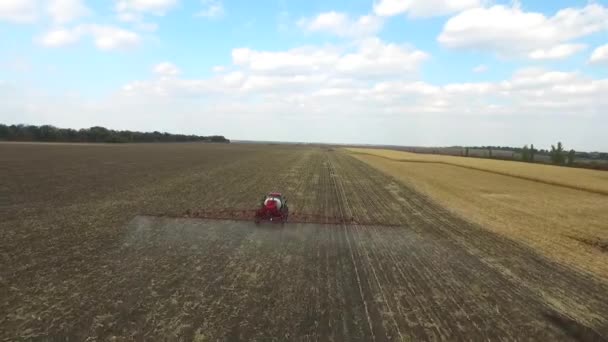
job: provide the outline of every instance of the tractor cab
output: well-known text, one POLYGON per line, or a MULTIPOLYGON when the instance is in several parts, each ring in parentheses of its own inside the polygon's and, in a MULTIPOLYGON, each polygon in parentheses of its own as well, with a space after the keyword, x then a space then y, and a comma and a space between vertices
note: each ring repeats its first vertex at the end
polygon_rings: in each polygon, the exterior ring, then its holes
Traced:
POLYGON ((283 197, 281 193, 275 192, 271 192, 266 195, 263 200, 263 205, 268 207, 272 207, 276 206, 278 210, 279 209, 284 205, 286 204, 286 199, 284 198, 283 197))
POLYGON ((255 221, 258 223, 262 220, 266 220, 273 221, 277 219, 285 223, 288 214, 287 201, 280 192, 269 192, 262 200, 261 207, 256 213, 255 221))

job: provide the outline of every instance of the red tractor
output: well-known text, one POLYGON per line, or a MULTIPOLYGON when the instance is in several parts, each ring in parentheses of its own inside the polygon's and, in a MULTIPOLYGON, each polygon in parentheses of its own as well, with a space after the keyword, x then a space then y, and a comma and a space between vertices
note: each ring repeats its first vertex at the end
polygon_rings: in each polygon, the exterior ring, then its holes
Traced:
POLYGON ((255 218, 255 223, 257 224, 264 220, 271 221, 271 222, 278 221, 282 223, 286 223, 288 216, 288 212, 287 199, 283 197, 281 193, 275 192, 271 192, 266 195, 262 200, 261 207, 256 211, 255 218))

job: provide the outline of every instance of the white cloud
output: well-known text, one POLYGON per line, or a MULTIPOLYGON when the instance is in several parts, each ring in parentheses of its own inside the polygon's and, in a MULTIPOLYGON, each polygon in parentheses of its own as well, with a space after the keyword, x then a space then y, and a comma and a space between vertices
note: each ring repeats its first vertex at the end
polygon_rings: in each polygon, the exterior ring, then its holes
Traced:
POLYGON ((132 12, 131 12, 122 11, 117 13, 117 17, 119 21, 133 23, 142 21, 142 17, 141 14, 132 12))
POLYGON ((258 72, 298 72, 302 71, 309 72, 321 69, 327 69, 339 59, 339 53, 333 49, 312 47, 306 47, 283 51, 276 52, 264 51, 258 51, 247 48, 241 48, 233 49, 232 54, 233 63, 238 66, 258 72))
POLYGON ((407 47, 391 43, 384 43, 377 39, 368 39, 359 44, 359 50, 345 55, 337 62, 336 70, 349 73, 382 76, 380 75, 388 76, 403 75, 417 71, 420 65, 428 58, 428 54, 419 50, 414 50, 407 47))
MULTIPOLYGON (((255 106, 256 99, 263 99, 269 111, 278 113, 291 107, 308 109, 302 115, 317 113, 327 115, 334 115, 335 111, 364 115, 408 117, 422 115, 504 115, 509 116, 550 115, 573 115, 579 117, 590 117, 602 112, 604 107, 608 105, 608 98, 602 95, 608 92, 608 79, 595 80, 575 72, 552 71, 539 68, 520 69, 505 81, 457 83, 438 85, 416 80, 398 79, 392 80, 367 78, 366 73, 352 74, 331 73, 323 71, 311 72, 309 66, 290 73, 260 73, 235 62, 236 71, 219 72, 209 78, 199 79, 184 79, 177 77, 162 77, 154 80, 132 82, 123 87, 124 94, 137 97, 162 96, 168 98, 191 97, 211 102, 216 109, 231 107, 234 103, 253 104, 252 111, 256 111, 255 106)), ((170 66, 162 68, 161 75, 176 75, 170 66)))
POLYGON ((53 21, 56 23, 62 24, 67 23, 84 16, 90 14, 90 9, 86 7, 82 0, 51 0, 48 4, 47 10, 53 21))
POLYGON ((54 29, 47 32, 40 38, 40 43, 44 46, 53 48, 66 46, 71 45, 79 41, 82 36, 85 32, 81 29, 74 29, 70 30, 68 29, 61 28, 59 29, 54 29))
MULTIPOLYGON (((407 47, 383 42, 377 39, 366 39, 347 49, 336 47, 305 47, 282 51, 260 51, 244 48, 234 49, 232 53, 233 65, 215 69, 212 77, 200 79, 184 79, 178 76, 179 70, 171 63, 161 63, 153 70, 163 77, 148 81, 137 81, 124 85, 123 94, 132 97, 152 97, 159 96, 169 99, 184 97, 203 99, 218 112, 231 111, 235 108, 234 102, 253 106, 245 111, 256 112, 263 110, 255 104, 262 101, 269 114, 302 110, 302 116, 327 115, 338 112, 356 116, 405 117, 424 115, 439 115, 443 116, 464 115, 488 116, 571 115, 586 117, 597 115, 608 105, 608 99, 601 94, 608 92, 608 79, 595 80, 576 72, 551 71, 540 68, 529 68, 518 70, 508 80, 493 82, 474 82, 437 85, 418 80, 415 75, 421 64, 428 57, 426 53, 407 47)), ((481 72, 488 68, 480 64, 474 71, 481 72)))
POLYGON ((158 25, 145 22, 143 17, 147 14, 150 14, 158 16, 163 16, 179 4, 179 0, 115 0, 115 8, 116 15, 119 21, 135 24, 136 28, 145 31, 155 31, 158 25))
POLYGON ((595 49, 591 55, 590 59, 590 63, 595 64, 599 64, 608 65, 608 44, 602 46, 600 46, 595 49))
POLYGON ((374 13, 380 16, 392 16, 405 13, 411 17, 429 17, 445 15, 458 12, 463 10, 480 6, 483 2, 480 0, 380 0, 374 3, 374 13))
POLYGON ((560 44, 547 49, 538 49, 534 50, 528 54, 528 58, 539 60, 562 59, 570 56, 587 48, 585 44, 560 44))
POLYGON ((157 74, 163 76, 177 76, 180 72, 179 68, 172 63, 168 62, 163 62, 154 66, 153 71, 157 74))
POLYGON ((321 13, 314 18, 303 18, 298 21, 298 26, 310 32, 327 32, 339 36, 357 37, 362 36, 368 36, 373 35, 380 31, 383 25, 383 20, 377 16, 371 15, 364 15, 355 20, 351 19, 347 14, 332 11, 321 13))
POLYGON ((608 99, 602 98, 601 94, 608 90, 608 79, 594 80, 576 73, 548 71, 543 69, 524 69, 517 72, 508 80, 490 83, 459 83, 436 86, 424 83, 392 82, 386 82, 375 88, 377 96, 387 99, 384 108, 410 112, 405 106, 410 105, 421 113, 442 113, 446 115, 467 114, 486 115, 558 115, 592 116, 601 113, 602 107, 608 104, 608 99))
POLYGON ((117 0, 116 3, 116 8, 117 12, 121 13, 140 12, 144 12, 151 13, 157 15, 163 15, 178 4, 178 0, 117 0))
POLYGON ((158 28, 158 24, 145 21, 143 13, 136 12, 124 11, 120 11, 116 14, 118 20, 122 22, 132 24, 135 29, 141 31, 150 32, 155 32, 158 28))
POLYGON ((203 9, 195 15, 198 16, 208 18, 216 18, 224 16, 225 10, 222 2, 217 0, 202 0, 203 9))
POLYGON ((276 73, 300 73, 305 74, 310 72, 345 75, 353 75, 357 77, 374 77, 378 76, 397 77, 407 75, 417 71, 419 67, 429 56, 425 52, 405 46, 389 43, 385 43, 376 38, 370 38, 358 42, 354 51, 341 51, 336 48, 327 47, 323 48, 313 47, 301 48, 278 52, 257 51, 245 48, 234 49, 232 53, 233 63, 238 66, 255 72, 276 73))
POLYGON ((34 0, 0 0, 0 20, 18 23, 30 23, 34 21, 38 18, 38 11, 37 2, 34 0))
POLYGON ((91 25, 80 25, 70 29, 61 28, 49 31, 40 38, 40 42, 43 46, 55 48, 74 44, 80 41, 83 36, 90 36, 93 40, 94 44, 98 49, 107 51, 112 50, 124 49, 134 47, 140 43, 140 38, 137 33, 113 26, 89 24, 91 25))
POLYGON ((162 76, 154 81, 139 81, 128 84, 123 88, 126 94, 153 94, 157 96, 211 96, 215 99, 221 97, 242 96, 245 102, 249 96, 255 94, 270 101, 289 102, 307 101, 305 97, 320 98, 350 97, 352 99, 360 96, 358 87, 365 84, 372 84, 376 79, 413 78, 421 63, 428 58, 427 53, 404 46, 384 43, 377 39, 368 39, 360 42, 353 48, 343 49, 332 47, 306 47, 283 51, 258 51, 245 48, 234 49, 232 53, 233 66, 213 68, 214 74, 210 78, 193 80, 176 78, 177 67, 169 63, 163 63, 156 66, 154 72, 162 76))
POLYGON ((547 17, 540 13, 522 11, 518 6, 509 7, 500 5, 496 5, 489 8, 477 8, 466 10, 448 20, 438 38, 439 42, 446 47, 453 48, 469 49, 492 52, 505 57, 520 57, 538 59, 555 59, 567 57, 585 48, 582 44, 568 43, 572 40, 597 32, 608 29, 608 8, 592 3, 583 8, 569 8, 561 10, 551 17, 547 17))
POLYGON ((102 50, 108 50, 127 49, 136 46, 140 43, 140 38, 138 34, 134 32, 113 26, 99 25, 88 25, 88 30, 93 37, 96 47, 102 50))
POLYGON ((474 68, 473 67, 473 72, 478 73, 483 73, 487 71, 488 69, 488 67, 486 65, 482 64, 480 65, 479 65, 474 68))
POLYGON ((569 82, 574 82, 580 75, 573 73, 557 71, 547 71, 542 68, 524 68, 515 72, 511 81, 502 84, 507 91, 515 88, 522 90, 526 90, 549 87, 555 84, 565 84, 569 82))

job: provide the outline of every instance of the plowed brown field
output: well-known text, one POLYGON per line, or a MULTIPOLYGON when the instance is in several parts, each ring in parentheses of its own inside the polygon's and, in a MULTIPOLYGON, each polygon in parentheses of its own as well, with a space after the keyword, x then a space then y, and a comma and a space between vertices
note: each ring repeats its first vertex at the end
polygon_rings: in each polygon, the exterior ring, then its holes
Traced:
POLYGON ((542 256, 531 248, 461 219, 421 194, 343 152, 311 147, 180 144, 176 145, 0 145, 0 263, 0 339, 8 341, 31 338, 84 340, 131 339, 148 340, 414 340, 601 340, 608 335, 608 284, 542 256), (329 217, 350 217, 369 224, 269 224, 258 226, 248 222, 161 217, 157 215, 179 216, 187 210, 214 208, 252 209, 258 204, 261 195, 268 190, 282 191, 289 197, 290 211, 329 217))

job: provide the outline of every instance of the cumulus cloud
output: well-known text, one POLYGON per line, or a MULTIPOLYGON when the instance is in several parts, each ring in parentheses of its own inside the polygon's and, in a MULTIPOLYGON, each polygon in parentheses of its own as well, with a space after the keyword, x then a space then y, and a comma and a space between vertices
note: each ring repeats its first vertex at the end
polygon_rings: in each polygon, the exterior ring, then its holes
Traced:
POLYGON ((321 69, 326 69, 335 64, 339 57, 339 52, 335 49, 330 48, 304 47, 283 51, 260 51, 247 48, 238 48, 232 50, 232 60, 235 65, 258 72, 273 72, 277 73, 282 72, 290 73, 297 72, 309 72, 321 69))
POLYGON ((418 110, 422 112, 451 114, 462 113, 489 115, 495 114, 508 115, 570 115, 585 116, 594 115, 600 112, 602 107, 608 103, 608 99, 600 99, 602 93, 608 90, 608 79, 593 80, 583 75, 573 72, 560 72, 541 69, 523 69, 516 72, 510 79, 498 82, 456 83, 439 86, 424 83, 385 82, 376 86, 374 90, 378 94, 390 99, 395 107, 405 109, 398 106, 400 102, 404 105, 412 99, 406 98, 403 94, 416 94, 418 110))
POLYGON ((88 30, 93 37, 96 47, 102 50, 106 50, 127 49, 135 46, 140 43, 140 38, 138 34, 134 32, 113 26, 99 25, 87 25, 88 30))
POLYGON ((123 88, 126 94, 154 94, 154 96, 202 96, 213 94, 214 100, 224 96, 243 96, 243 100, 254 93, 271 101, 300 101, 300 97, 306 98, 308 96, 326 98, 358 96, 358 85, 373 82, 378 79, 414 78, 420 66, 429 56, 424 52, 405 46, 386 43, 376 39, 368 39, 360 42, 354 47, 346 49, 334 47, 305 47, 284 51, 261 51, 244 48, 237 48, 232 51, 232 66, 213 68, 214 73, 212 77, 204 79, 184 79, 175 77, 180 70, 172 63, 160 63, 153 70, 162 77, 152 81, 139 81, 128 84, 123 88))
POLYGON ((352 19, 348 14, 333 11, 321 13, 313 18, 303 18, 298 21, 298 26, 309 32, 325 32, 344 37, 356 37, 373 35, 380 31, 383 25, 383 20, 377 16, 371 15, 366 15, 362 16, 357 19, 352 19))
POLYGON ((53 21, 56 23, 62 24, 67 23, 84 16, 90 14, 90 9, 86 6, 82 0, 51 0, 48 4, 47 10, 53 21))
POLYGON ((390 76, 398 75, 402 76, 417 71, 422 62, 428 59, 429 55, 422 51, 391 43, 384 43, 377 39, 368 39, 360 43, 357 51, 343 55, 336 66, 336 69, 341 72, 359 74, 381 76, 379 75, 390 76))
POLYGON ((47 32, 40 38, 40 43, 44 46, 53 48, 60 47, 71 45, 79 41, 83 34, 85 34, 84 30, 79 28, 73 29, 58 28, 60 29, 54 29, 47 32))
POLYGON ((116 13, 117 18, 121 21, 135 24, 137 28, 146 31, 153 31, 157 29, 156 24, 152 24, 144 22, 144 16, 147 14, 158 16, 163 16, 179 4, 179 0, 115 0, 115 4, 114 8, 116 13))
POLYGON ((154 66, 153 71, 157 74, 161 76, 177 76, 180 72, 179 68, 175 65, 173 63, 167 62, 163 62, 154 66))
POLYGON ((91 10, 84 4, 84 0, 50 0, 46 1, 36 0, 2 0, 0 3, 0 20, 3 20, 16 23, 31 23, 36 21, 40 18, 42 14, 47 14, 54 23, 59 24, 64 24, 90 14, 91 10))
POLYGON ((0 3, 0 20, 2 20, 17 23, 30 23, 36 20, 39 14, 36 0, 2 0, 0 3))
POLYGON ((217 0, 201 0, 202 5, 203 9, 196 14, 196 16, 207 18, 216 18, 224 16, 225 10, 222 2, 217 0))
POLYGON ((567 57, 584 49, 584 45, 572 43, 570 41, 590 34, 608 29, 608 8, 592 3, 582 8, 568 8, 561 10, 551 17, 546 17, 543 13, 527 12, 523 11, 519 6, 507 6, 497 5, 487 8, 475 8, 464 11, 449 19, 444 26, 438 40, 443 45, 449 48, 469 49, 492 52, 505 57, 520 57, 536 59, 557 59, 567 57))
MULTIPOLYGON (((261 99, 268 107, 264 108, 278 113, 289 108, 304 108, 308 114, 328 115, 336 111, 380 116, 455 115, 563 115, 592 116, 602 112, 608 101, 603 94, 608 92, 608 79, 593 79, 577 72, 552 71, 540 68, 527 68, 518 70, 509 79, 493 82, 468 82, 439 85, 418 80, 412 76, 427 57, 425 53, 411 48, 389 44, 376 39, 368 39, 350 50, 332 47, 306 47, 283 51, 260 51, 244 48, 234 49, 232 56, 233 64, 228 68, 217 68, 211 77, 199 79, 186 79, 178 76, 179 69, 171 63, 160 63, 153 70, 162 77, 151 80, 130 82, 123 87, 123 95, 132 97, 161 96, 167 98, 189 97, 208 100, 215 109, 232 108, 234 103, 256 103, 261 99)), ((487 69, 483 64, 474 69, 479 72, 487 69)))
POLYGON ((142 12, 151 13, 157 15, 165 15, 169 10, 173 8, 178 4, 178 0, 117 0, 115 5, 117 12, 121 13, 125 13, 142 12))
POLYGON ((158 28, 158 24, 154 23, 148 22, 144 19, 144 15, 140 12, 118 11, 116 14, 118 20, 122 22, 131 24, 137 30, 147 32, 155 32, 158 28))
POLYGON ((445 15, 458 12, 463 10, 480 6, 483 2, 480 0, 380 0, 374 4, 374 14, 381 16, 393 16, 406 13, 409 17, 429 17, 445 15))
POLYGON ((85 36, 91 37, 95 46, 99 49, 105 51, 123 49, 134 47, 140 43, 140 38, 138 34, 134 32, 117 27, 105 25, 86 24, 88 25, 80 25, 70 29, 62 28, 50 30, 44 34, 39 41, 44 46, 53 48, 66 46, 74 44, 80 41, 85 36))
POLYGON ((592 53, 589 61, 593 64, 598 64, 607 65, 608 67, 608 44, 602 46, 600 46, 595 49, 592 53))
POLYGON ((538 49, 531 51, 528 55, 529 58, 539 60, 562 59, 570 56, 587 48, 585 44, 560 44, 547 49, 538 49))
POLYGON ((255 72, 278 73, 308 73, 312 72, 345 75, 356 75, 356 77, 393 76, 403 76, 417 71, 419 67, 428 57, 427 53, 406 46, 383 42, 376 38, 370 38, 358 42, 355 49, 351 51, 344 51, 331 47, 309 47, 277 52, 251 50, 247 48, 234 49, 232 53, 233 63, 238 66, 255 72))

